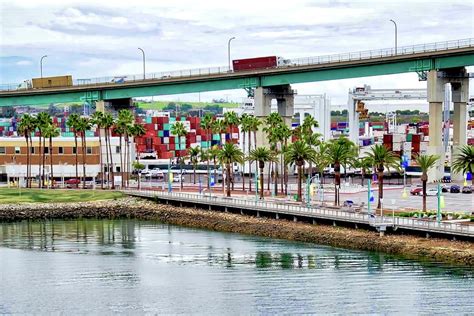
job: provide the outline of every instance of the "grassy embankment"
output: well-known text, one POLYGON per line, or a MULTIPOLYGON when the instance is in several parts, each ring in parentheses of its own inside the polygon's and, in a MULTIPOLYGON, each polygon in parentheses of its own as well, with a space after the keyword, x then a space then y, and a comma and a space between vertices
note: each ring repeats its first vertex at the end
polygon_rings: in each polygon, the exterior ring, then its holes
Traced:
POLYGON ((71 202, 83 202, 103 200, 108 200, 120 198, 123 196, 121 192, 86 190, 56 190, 22 189, 21 190, 8 188, 0 188, 0 204, 32 203, 48 203, 71 202))

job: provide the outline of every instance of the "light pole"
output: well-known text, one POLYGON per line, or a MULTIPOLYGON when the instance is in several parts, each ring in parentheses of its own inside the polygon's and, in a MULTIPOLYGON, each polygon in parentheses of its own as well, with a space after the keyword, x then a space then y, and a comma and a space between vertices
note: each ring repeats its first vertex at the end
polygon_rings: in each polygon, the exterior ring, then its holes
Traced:
POLYGON ((395 30, 395 55, 397 55, 397 24, 394 20, 390 19, 390 21, 394 24, 395 30))
POLYGON ((228 62, 229 72, 231 69, 231 62, 230 51, 230 47, 231 41, 235 39, 235 37, 231 37, 230 39, 229 37, 228 44, 228 62))
POLYGON ((42 79, 43 75, 43 68, 42 63, 43 65, 43 59, 49 56, 45 55, 43 55, 40 60, 40 76, 42 79))
POLYGON ((138 48, 138 51, 139 49, 142 53, 143 67, 143 77, 144 81, 146 77, 145 73, 146 75, 145 68, 145 53, 143 49, 142 48, 138 48))

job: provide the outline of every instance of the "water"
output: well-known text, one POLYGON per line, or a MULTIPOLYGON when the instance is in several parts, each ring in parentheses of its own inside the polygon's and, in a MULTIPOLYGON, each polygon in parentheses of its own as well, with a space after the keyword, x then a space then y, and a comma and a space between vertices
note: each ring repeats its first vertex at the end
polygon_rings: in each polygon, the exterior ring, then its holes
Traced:
POLYGON ((73 314, 98 313, 227 314, 363 313, 438 314, 466 314, 474 312, 474 270, 405 260, 378 253, 348 250, 316 245, 171 226, 158 223, 129 220, 80 220, 70 221, 25 222, 0 224, 0 313, 52 313, 73 314))

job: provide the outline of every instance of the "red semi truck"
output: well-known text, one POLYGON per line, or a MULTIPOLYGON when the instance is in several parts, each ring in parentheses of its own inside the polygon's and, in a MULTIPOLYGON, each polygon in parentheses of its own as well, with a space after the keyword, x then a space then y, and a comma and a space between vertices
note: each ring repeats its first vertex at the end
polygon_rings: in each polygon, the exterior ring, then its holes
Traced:
POLYGON ((236 72, 241 71, 261 69, 272 68, 280 66, 288 65, 291 63, 290 60, 275 56, 269 56, 265 57, 261 57, 242 59, 233 60, 233 71, 236 72))

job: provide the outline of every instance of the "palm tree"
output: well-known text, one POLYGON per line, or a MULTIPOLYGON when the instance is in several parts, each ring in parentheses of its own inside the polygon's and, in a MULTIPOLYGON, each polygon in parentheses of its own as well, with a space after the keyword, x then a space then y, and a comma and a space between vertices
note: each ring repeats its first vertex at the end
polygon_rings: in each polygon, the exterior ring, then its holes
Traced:
POLYGON ((220 149, 217 145, 213 146, 209 149, 208 149, 207 153, 209 160, 213 159, 214 171, 214 182, 217 183, 217 160, 220 149))
MULTIPOLYGON (((319 133, 312 133, 312 131, 311 129, 311 134, 304 134, 304 135, 303 139, 311 146, 314 148, 316 147, 321 143, 321 139, 322 135, 319 133)), ((309 164, 309 171, 308 173, 310 177, 313 175, 313 165, 311 161, 309 164)))
POLYGON ((324 170, 330 163, 330 158, 328 153, 329 149, 329 144, 326 142, 320 142, 318 146, 315 147, 316 159, 315 166, 320 176, 321 182, 321 184, 324 184, 324 170))
POLYGON ((27 153, 27 168, 26 179, 27 177, 26 186, 27 188, 31 188, 31 157, 30 159, 32 144, 32 139, 31 134, 35 128, 35 118, 25 113, 22 117, 18 127, 18 131, 21 135, 25 137, 27 153))
POLYGON ((128 177, 130 169, 130 162, 129 153, 130 151, 129 144, 130 126, 132 126, 134 119, 133 113, 129 110, 120 110, 118 114, 117 127, 117 131, 121 132, 120 135, 120 149, 121 161, 123 161, 123 165, 121 166, 122 172, 122 186, 128 185, 128 177), (122 152, 122 134, 125 142, 125 153, 122 152), (122 154, 124 154, 123 160, 122 158, 122 154))
POLYGON ((219 146, 222 146, 223 144, 222 137, 222 133, 225 133, 227 129, 226 124, 224 120, 214 120, 212 124, 212 132, 219 135, 219 146))
POLYGON ((354 165, 355 167, 360 169, 361 171, 361 185, 364 186, 364 183, 365 175, 369 173, 373 166, 372 165, 369 159, 366 158, 368 157, 360 157, 356 159, 354 165))
POLYGON ((298 169, 298 185, 297 200, 302 202, 302 186, 303 172, 303 168, 306 162, 312 161, 314 164, 316 161, 316 155, 315 151, 311 146, 307 144, 302 140, 299 140, 289 145, 287 150, 285 153, 285 162, 288 164, 295 164, 298 169))
POLYGON ((53 146, 52 139, 59 136, 60 135, 60 131, 56 126, 52 124, 47 127, 44 131, 43 137, 49 139, 49 148, 50 168, 50 186, 52 189, 54 181, 53 164, 53 156, 54 158, 53 151, 53 146))
MULTIPOLYGON (((211 137, 214 119, 213 115, 210 113, 206 113, 202 119, 200 125, 200 127, 206 131, 208 142, 211 137)), ((206 155, 207 159, 207 173, 209 177, 210 171, 210 161, 209 155, 206 155)), ((208 191, 210 188, 210 181, 207 181, 207 185, 208 191)), ((210 148, 210 147, 211 146, 207 147, 210 148)), ((200 156, 203 157, 203 155, 200 156)), ((211 143, 212 145, 212 140, 211 143)))
MULTIPOLYGON (((256 134, 258 131, 261 121, 253 115, 249 115, 246 120, 247 120, 248 130, 248 152, 250 153, 251 149, 251 145, 252 141, 251 142, 252 131, 254 134, 253 133, 254 143, 254 149, 256 149, 256 134)), ((252 163, 252 161, 249 161, 249 188, 250 192, 252 190, 251 185, 252 181, 251 180, 252 167, 251 169, 252 163)))
MULTIPOLYGON (((248 114, 245 113, 241 115, 240 122, 241 126, 240 130, 241 130, 243 135, 242 140, 243 141, 242 148, 245 156, 246 146, 246 133, 250 134, 250 128, 249 124, 250 120, 248 114)), ((242 190, 245 191, 245 161, 242 165, 242 190)))
MULTIPOLYGON (((134 143, 136 144, 135 138, 137 137, 141 137, 146 134, 146 130, 143 125, 139 124, 133 124, 130 128, 130 134, 134 139, 134 143)), ((139 171, 144 169, 142 169, 136 168, 136 166, 140 167, 142 165, 139 160, 140 158, 140 154, 137 144, 135 148, 136 156, 136 161, 134 169, 139 171)), ((138 176, 138 189, 140 189, 140 176, 138 176)))
POLYGON ((428 177, 427 173, 429 169, 430 169, 435 166, 439 158, 439 156, 435 155, 419 155, 416 157, 416 161, 420 168, 422 172, 421 181, 422 181, 423 189, 423 211, 426 211, 426 189, 428 177))
POLYGON ((86 163, 87 165, 86 158, 87 149, 86 136, 86 132, 90 130, 91 126, 91 123, 89 118, 84 117, 80 117, 80 118, 77 124, 76 128, 79 133, 81 137, 82 150, 82 154, 83 176, 83 189, 85 189, 86 183, 86 163))
POLYGON ((354 149, 355 145, 351 142, 347 141, 343 138, 329 140, 329 144, 327 149, 327 153, 329 161, 334 167, 335 177, 335 206, 340 204, 339 198, 340 180, 340 170, 341 164, 345 163, 349 159, 354 157, 354 149))
MULTIPOLYGON (((239 117, 234 111, 231 111, 224 113, 224 121, 227 128, 227 133, 225 134, 230 134, 230 136, 231 136, 233 128, 239 125, 240 121, 239 117)), ((231 139, 231 137, 229 137, 227 138, 231 139)), ((240 138, 239 136, 238 139, 240 138)))
POLYGON ((226 193, 227 197, 231 197, 231 170, 233 163, 242 163, 244 159, 244 154, 235 144, 231 143, 226 143, 218 153, 218 158, 221 164, 225 166, 226 172, 226 186, 227 188, 226 193))
POLYGON ((304 118, 304 120, 302 126, 302 132, 304 135, 308 135, 308 136, 313 134, 313 132, 312 128, 315 127, 315 128, 320 126, 319 125, 318 121, 314 119, 315 118, 310 115, 306 115, 304 118))
POLYGON ((192 147, 188 148, 188 153, 190 160, 191 163, 193 167, 193 183, 196 184, 196 169, 199 162, 199 158, 201 151, 200 147, 198 146, 196 147, 192 147))
POLYGON ((288 140, 291 136, 291 130, 287 125, 283 123, 278 126, 276 132, 278 141, 280 142, 280 153, 281 173, 284 177, 281 177, 281 192, 285 194, 287 194, 288 172, 287 164, 285 163, 284 156, 284 152, 286 151, 288 144, 288 140))
POLYGON ((114 166, 110 138, 110 132, 115 123, 113 118, 111 114, 109 113, 105 113, 102 120, 101 124, 104 129, 105 133, 106 150, 107 168, 107 172, 109 176, 107 183, 108 188, 110 188, 110 183, 112 183, 112 189, 115 189, 114 178, 114 166), (109 155, 110 157, 110 164, 109 161, 109 155))
MULTIPOLYGON (((75 147, 75 176, 77 180, 79 178, 78 173, 78 142, 77 140, 78 136, 78 132, 77 128, 80 118, 79 114, 73 113, 68 117, 67 124, 67 126, 71 129, 72 129, 74 133, 75 147)), ((78 188, 78 184, 76 181, 76 188, 78 188)))
POLYGON ((383 198, 383 174, 386 167, 389 171, 391 167, 392 168, 398 170, 400 169, 399 162, 399 157, 395 155, 392 151, 388 150, 384 145, 377 144, 372 147, 370 152, 367 154, 367 158, 370 162, 373 167, 376 168, 378 179, 378 192, 379 190, 378 199, 378 204, 377 208, 380 209, 381 207, 381 201, 383 198))
POLYGON ((37 124, 37 127, 39 131, 39 145, 40 149, 39 154, 41 158, 40 157, 39 169, 39 173, 41 181, 40 182, 40 187, 44 187, 45 173, 45 138, 43 135, 44 131, 48 128, 48 126, 52 124, 52 120, 50 115, 46 112, 40 112, 37 116, 36 120, 37 124))
POLYGON ((95 111, 97 112, 94 112, 91 118, 91 123, 97 127, 99 136, 99 161, 100 167, 101 173, 100 171, 101 177, 101 189, 104 189, 104 170, 103 165, 102 148, 102 137, 101 132, 103 119, 104 117, 104 113, 100 111, 95 111))
MULTIPOLYGON (((178 143, 180 143, 181 137, 185 137, 187 134, 186 128, 182 122, 177 122, 172 126, 171 131, 171 133, 177 137, 178 137, 179 141, 178 143)), ((182 169, 183 161, 184 157, 181 157, 180 151, 178 151, 178 160, 180 164, 180 181, 181 189, 183 188, 182 173, 182 169)))
POLYGON ((454 172, 461 173, 465 174, 469 172, 472 176, 472 184, 474 187, 474 146, 470 145, 463 145, 459 150, 458 154, 455 156, 452 164, 452 168, 454 172))
MULTIPOLYGON (((263 130, 267 134, 267 138, 270 144, 270 148, 276 156, 277 150, 278 152, 277 143, 279 142, 278 127, 284 124, 283 120, 281 116, 278 112, 273 112, 266 118, 265 122, 265 126, 263 130)), ((275 189, 275 194, 277 190, 277 182, 278 175, 277 171, 273 162, 272 161, 270 167, 269 172, 272 176, 275 189)), ((270 176, 268 179, 268 187, 270 184, 270 176)))
POLYGON ((259 181, 260 189, 260 198, 263 199, 264 191, 263 185, 264 183, 264 171, 265 163, 268 162, 275 162, 278 160, 277 159, 273 152, 269 149, 265 147, 258 147, 258 148, 251 151, 248 157, 249 160, 258 162, 258 166, 260 171, 259 181))

